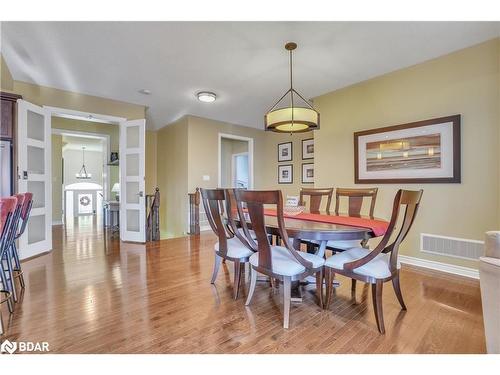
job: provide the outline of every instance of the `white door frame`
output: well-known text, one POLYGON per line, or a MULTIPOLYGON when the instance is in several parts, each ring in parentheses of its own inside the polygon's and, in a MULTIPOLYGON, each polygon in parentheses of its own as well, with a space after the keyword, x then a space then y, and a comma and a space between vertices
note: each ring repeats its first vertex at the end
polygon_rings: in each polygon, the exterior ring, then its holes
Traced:
POLYGON ((253 189, 254 185, 254 140, 253 138, 224 133, 219 133, 218 136, 218 187, 221 187, 222 183, 222 176, 221 155, 222 138, 244 141, 248 142, 249 174, 249 189, 253 189))
MULTIPOLYGON (((68 135, 76 137, 94 138, 104 140, 103 159, 103 200, 108 200, 109 196, 108 192, 109 188, 109 184, 110 168, 109 163, 110 147, 110 136, 107 134, 91 132, 80 131, 70 130, 55 128, 51 128, 52 134, 63 135, 68 135)), ((65 206, 66 198, 65 191, 63 188, 63 210, 66 214, 65 210, 65 206)))

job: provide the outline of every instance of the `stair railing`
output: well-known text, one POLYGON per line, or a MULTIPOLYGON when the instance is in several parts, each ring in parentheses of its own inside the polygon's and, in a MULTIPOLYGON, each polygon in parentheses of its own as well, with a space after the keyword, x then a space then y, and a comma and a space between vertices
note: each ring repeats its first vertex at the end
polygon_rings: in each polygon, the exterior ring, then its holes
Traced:
POLYGON ((154 194, 150 195, 146 195, 146 213, 147 217, 146 224, 146 241, 160 241, 160 221, 159 217, 160 197, 159 188, 157 187, 154 194))
POLYGON ((200 195, 199 188, 196 188, 196 192, 188 194, 189 198, 189 235, 196 235, 200 234, 200 195))

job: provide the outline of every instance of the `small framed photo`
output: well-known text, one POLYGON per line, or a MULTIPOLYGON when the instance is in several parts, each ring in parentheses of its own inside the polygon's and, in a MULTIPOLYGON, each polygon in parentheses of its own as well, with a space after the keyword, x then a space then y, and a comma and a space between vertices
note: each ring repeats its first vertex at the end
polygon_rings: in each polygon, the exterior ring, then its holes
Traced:
POLYGON ((292 161, 293 152, 292 143, 293 142, 285 142, 287 143, 282 143, 278 144, 278 162, 288 161, 292 161))
POLYGON ((303 163, 302 166, 302 183, 314 183, 314 163, 303 163))
POLYGON ((306 139, 302 140, 302 158, 303 160, 312 159, 314 158, 314 138, 310 138, 312 139, 306 139))
POLYGON ((281 184, 292 184, 293 182, 293 165, 289 164, 290 165, 279 165, 278 168, 278 183, 281 184))

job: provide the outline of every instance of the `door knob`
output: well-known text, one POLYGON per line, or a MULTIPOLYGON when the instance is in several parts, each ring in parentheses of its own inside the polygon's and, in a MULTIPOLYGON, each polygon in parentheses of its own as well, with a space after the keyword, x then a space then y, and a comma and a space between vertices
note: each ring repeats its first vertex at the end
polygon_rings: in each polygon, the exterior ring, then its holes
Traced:
POLYGON ((144 196, 143 191, 139 191, 139 193, 137 194, 139 197, 143 197, 144 196))

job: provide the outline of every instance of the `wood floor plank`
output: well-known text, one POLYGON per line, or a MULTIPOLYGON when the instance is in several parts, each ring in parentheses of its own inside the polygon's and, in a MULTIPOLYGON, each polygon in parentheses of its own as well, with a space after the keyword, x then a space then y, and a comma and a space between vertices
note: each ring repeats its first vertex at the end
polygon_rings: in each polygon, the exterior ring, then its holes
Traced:
POLYGON ((376 327, 369 286, 359 283, 355 297, 351 296, 350 279, 339 276, 340 286, 335 289, 333 302, 327 311, 318 307, 313 285, 301 287, 304 296, 302 304, 292 304, 289 330, 282 329, 282 286, 272 289, 266 281, 258 283, 251 305, 245 308, 247 281, 243 282, 239 300, 232 300, 232 284, 233 268, 230 262, 222 266, 215 285, 210 285, 215 237, 209 232, 199 236, 171 239, 145 245, 124 243, 106 233, 95 220, 82 219, 53 229, 54 249, 51 253, 22 263, 27 285, 12 316, 2 305, 6 334, 3 338, 19 341, 49 341, 51 352, 62 353, 485 353, 485 346, 479 285, 477 281, 403 265, 401 284, 408 311, 402 312, 390 284, 386 284, 383 291, 383 303, 386 334, 380 335, 376 327))

